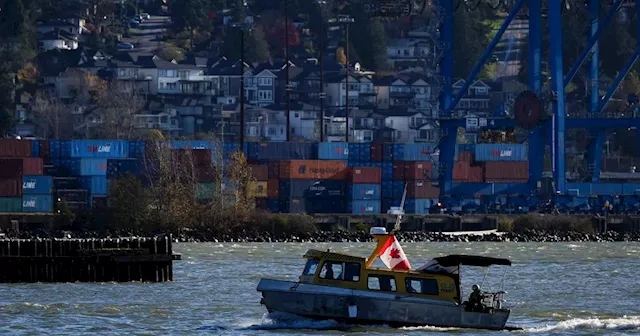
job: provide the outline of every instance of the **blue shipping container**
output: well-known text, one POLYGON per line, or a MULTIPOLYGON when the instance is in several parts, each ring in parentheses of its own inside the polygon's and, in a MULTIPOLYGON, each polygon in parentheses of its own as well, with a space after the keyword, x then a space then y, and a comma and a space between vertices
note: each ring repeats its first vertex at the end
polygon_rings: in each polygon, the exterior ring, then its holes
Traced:
POLYGON ((268 199, 267 202, 267 210, 272 213, 278 213, 279 211, 279 200, 277 199, 268 199))
POLYGON ((24 195, 22 204, 23 206, 23 212, 36 213, 51 213, 53 209, 53 198, 51 194, 44 194, 40 195, 24 195))
POLYGON ((126 158, 129 154, 129 142, 122 140, 72 140, 71 145, 71 157, 76 158, 126 158))
POLYGON ((259 143, 258 152, 258 160, 286 160, 317 159, 317 147, 315 143, 293 142, 269 142, 265 143, 259 143))
POLYGON ((399 199, 401 199, 402 198, 404 193, 405 183, 404 181, 393 181, 393 195, 392 197, 399 199))
POLYGON ((31 156, 34 157, 40 157, 40 141, 36 140, 34 140, 32 141, 32 145, 31 156))
POLYGON ((91 195, 98 196, 102 196, 107 195, 108 191, 107 176, 86 176, 81 178, 81 184, 82 188, 88 190, 91 195))
POLYGON ((350 144, 341 142, 323 142, 318 144, 318 159, 323 160, 349 160, 350 154, 350 144))
POLYGON ((411 144, 405 144, 404 146, 403 161, 429 161, 432 155, 435 150, 436 144, 418 143, 413 143, 411 144))
POLYGON ((281 199, 296 198, 317 199, 335 197, 344 197, 346 194, 346 185, 344 181, 334 180, 281 180, 279 186, 279 196, 281 199))
POLYGON ((135 159, 108 159, 107 162, 107 176, 110 178, 116 177, 128 174, 132 174, 135 176, 139 176, 141 172, 140 168, 141 164, 139 160, 135 159))
POLYGON ((129 141, 129 145, 128 146, 129 150, 128 157, 133 158, 140 158, 138 159, 144 158, 145 151, 146 147, 146 143, 143 141, 129 141))
POLYGON ((527 161, 527 150, 526 145, 522 144, 476 144, 475 149, 475 161, 527 161))
POLYGON ((350 189, 350 197, 354 200, 379 200, 381 197, 381 186, 378 184, 353 184, 350 189))
POLYGON ((381 214, 381 200, 354 200, 351 204, 351 213, 356 214, 381 214))
POLYGON ((79 160, 80 168, 80 174, 78 175, 85 176, 106 176, 107 172, 107 159, 85 158, 79 160))
POLYGON ((202 140, 172 140, 174 141, 169 141, 169 145, 171 149, 209 149, 213 148, 214 142, 202 140))
POLYGON ((388 210, 392 207, 399 207, 401 202, 401 199, 389 198, 383 198, 381 202, 382 207, 381 209, 381 213, 387 213, 388 210))
POLYGON ((350 143, 348 146, 349 151, 348 156, 349 154, 348 160, 364 162, 369 162, 371 159, 371 147, 369 143, 350 143))
POLYGON ((439 202, 437 199, 406 199, 404 207, 405 213, 410 214, 428 214, 431 207, 439 202))
POLYGON ((23 176, 23 194, 48 194, 52 193, 53 185, 53 178, 50 176, 23 176))
POLYGON ((71 141, 69 140, 52 140, 50 141, 50 145, 51 157, 54 158, 67 158, 71 157, 71 141))

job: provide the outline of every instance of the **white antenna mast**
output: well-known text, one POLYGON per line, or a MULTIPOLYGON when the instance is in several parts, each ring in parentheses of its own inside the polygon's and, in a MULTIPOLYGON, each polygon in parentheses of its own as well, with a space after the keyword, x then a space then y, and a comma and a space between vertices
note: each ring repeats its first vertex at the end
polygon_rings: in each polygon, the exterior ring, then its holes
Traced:
POLYGON ((407 183, 405 183, 403 194, 403 195, 399 209, 400 210, 397 214, 395 226, 394 227, 393 232, 400 230, 401 220, 402 220, 402 216, 404 213, 404 205, 406 197, 407 191, 407 183))

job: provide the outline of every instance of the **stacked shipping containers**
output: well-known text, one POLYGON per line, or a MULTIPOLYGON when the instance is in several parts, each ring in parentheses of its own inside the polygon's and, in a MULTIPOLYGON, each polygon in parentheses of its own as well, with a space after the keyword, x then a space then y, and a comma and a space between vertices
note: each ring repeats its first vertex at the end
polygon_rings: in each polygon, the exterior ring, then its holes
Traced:
POLYGON ((279 212, 288 213, 298 213, 302 212, 309 213, 346 213, 346 189, 348 170, 345 161, 335 160, 289 160, 279 162, 279 212))
POLYGON ((351 167, 351 185, 349 185, 348 194, 350 202, 349 201, 348 210, 354 214, 377 214, 381 213, 381 180, 382 182, 381 169, 378 167, 351 167))
POLYGON ((263 210, 268 210, 269 182, 269 166, 266 164, 262 165, 250 165, 252 176, 255 180, 250 187, 256 199, 256 208, 263 210))
POLYGON ((48 213, 52 212, 53 202, 51 191, 51 177, 43 175, 43 158, 33 156, 40 154, 40 147, 31 140, 0 139, 0 212, 27 212, 48 213))
POLYGON ((477 144, 475 148, 475 161, 481 163, 484 170, 484 181, 491 183, 523 183, 527 182, 529 173, 528 169, 527 152, 525 144, 477 144))

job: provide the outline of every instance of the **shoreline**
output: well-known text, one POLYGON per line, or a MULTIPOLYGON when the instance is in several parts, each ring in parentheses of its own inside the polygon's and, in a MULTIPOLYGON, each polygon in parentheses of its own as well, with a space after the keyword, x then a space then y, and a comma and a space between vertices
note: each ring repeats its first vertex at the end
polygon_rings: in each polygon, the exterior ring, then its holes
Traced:
MULTIPOLYGON (((317 243, 322 242, 369 242, 373 241, 368 231, 358 230, 351 230, 319 231, 296 234, 273 234, 267 231, 247 230, 240 230, 236 232, 220 232, 186 231, 149 234, 140 234, 126 230, 110 232, 84 231, 77 232, 71 231, 55 231, 36 230, 16 232, 8 231, 0 235, 0 239, 73 238, 118 238, 163 236, 171 233, 174 242, 205 242, 228 243, 247 243, 268 242, 272 243, 295 242, 317 243)), ((470 232, 459 233, 455 232, 442 233, 438 232, 402 231, 395 233, 400 242, 640 242, 640 232, 630 233, 619 233, 612 231, 601 233, 589 233, 570 231, 548 231, 528 229, 517 232, 494 232, 481 234, 470 232)))

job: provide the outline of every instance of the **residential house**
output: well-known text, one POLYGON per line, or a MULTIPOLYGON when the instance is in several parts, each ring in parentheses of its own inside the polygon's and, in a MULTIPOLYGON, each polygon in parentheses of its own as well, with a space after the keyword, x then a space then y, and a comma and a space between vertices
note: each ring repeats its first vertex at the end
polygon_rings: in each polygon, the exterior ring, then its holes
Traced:
MULTIPOLYGON (((354 109, 349 113, 349 142, 372 142, 376 140, 375 136, 378 129, 384 126, 383 117, 376 113, 370 111, 354 109)), ((339 141, 345 141, 346 133, 346 109, 334 110, 328 120, 326 127, 326 141, 332 142, 339 141)))
POLYGON ((287 139, 286 124, 286 113, 278 109, 274 110, 255 106, 245 110, 246 111, 245 120, 245 137, 254 138, 257 140, 276 141, 283 141, 287 139))
POLYGON ((430 38, 400 38, 389 41, 387 48, 387 55, 389 64, 395 68, 403 68, 413 66, 422 66, 426 68, 431 66, 424 66, 427 64, 431 65, 431 61, 435 44, 433 42, 430 38))
MULTIPOLYGON (((317 106, 299 102, 293 102, 290 107, 291 108, 290 119, 291 134, 292 138, 298 138, 309 141, 317 141, 320 137, 320 129, 321 125, 320 110, 317 106)), ((281 104, 276 109, 286 111, 286 107, 281 104)))
POLYGON ((78 48, 78 35, 73 34, 59 28, 55 28, 55 29, 42 34, 38 34, 38 47, 41 52, 44 51, 54 49, 61 49, 74 50, 78 48))
MULTIPOLYGON (((38 34, 45 34, 52 31, 56 30, 60 30, 76 36, 82 34, 84 27, 78 23, 73 23, 78 20, 74 19, 69 20, 63 19, 55 19, 53 20, 49 20, 41 21, 37 23, 36 30, 38 34), (74 22, 69 22, 73 20, 74 22)), ((83 20, 81 24, 84 24, 83 20)))
POLYGON ((239 61, 230 66, 225 62, 219 64, 208 70, 207 75, 212 76, 219 77, 219 95, 224 96, 239 96, 240 90, 240 83, 241 77, 239 72, 243 70, 244 92, 245 103, 263 107, 275 103, 276 93, 275 91, 277 75, 268 69, 258 70, 254 69, 251 65, 244 63, 241 70, 239 61))
MULTIPOLYGON (((490 86, 481 80, 475 80, 469 87, 454 110, 458 116, 463 117, 469 113, 473 113, 480 116, 487 115, 490 111, 490 86)), ((466 80, 460 79, 452 85, 454 95, 456 95, 462 88, 466 80)))
POLYGON ((403 107, 393 107, 388 110, 378 110, 378 113, 384 116, 384 125, 388 128, 393 130, 391 139, 393 142, 408 143, 414 142, 415 135, 415 129, 423 122, 425 122, 431 118, 428 116, 411 108, 403 107))

